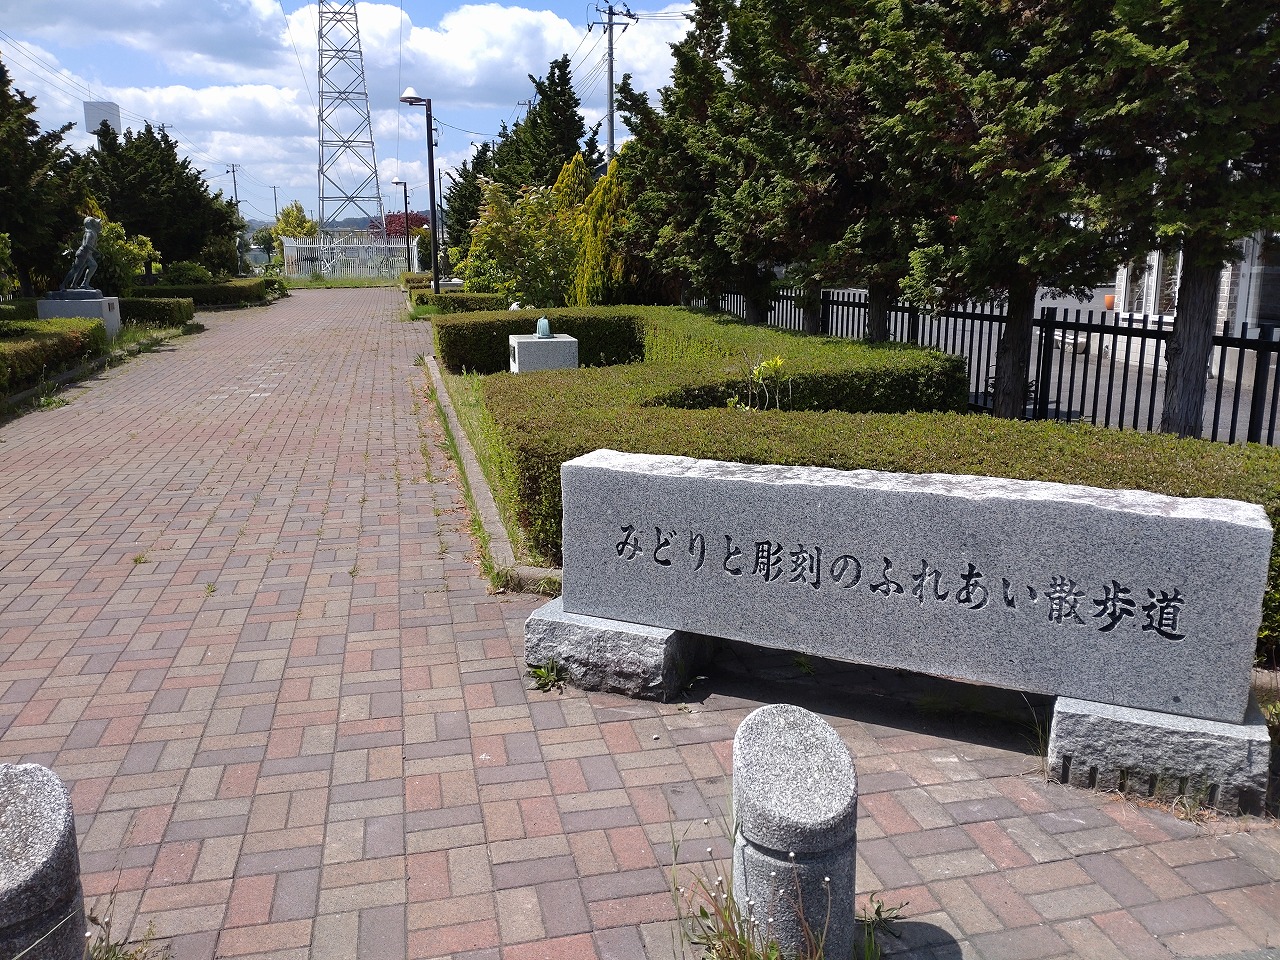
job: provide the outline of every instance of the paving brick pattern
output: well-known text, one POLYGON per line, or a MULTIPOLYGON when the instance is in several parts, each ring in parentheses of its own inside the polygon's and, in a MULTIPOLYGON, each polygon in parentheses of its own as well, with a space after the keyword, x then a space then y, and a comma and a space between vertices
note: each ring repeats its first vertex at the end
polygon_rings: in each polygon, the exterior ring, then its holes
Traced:
POLYGON ((828 714, 856 755, 861 783, 858 888, 891 904, 909 901, 887 955, 1003 958, 1212 956, 1280 944, 1280 831, 1253 819, 1192 825, 1160 810, 1045 783, 1016 735, 964 732, 949 716, 888 708, 871 696, 821 692, 748 668, 703 681, 684 704, 656 705, 609 696, 528 691, 521 662, 522 623, 538 598, 489 594, 477 572, 468 520, 414 356, 429 348, 425 327, 397 322, 398 298, 386 291, 305 291, 268 308, 203 316, 209 329, 69 391, 70 406, 26 415, 0 429, 0 758, 48 764, 72 786, 89 904, 138 936, 151 924, 183 960, 241 957, 664 960, 675 955, 669 877, 673 856, 686 863, 681 882, 722 862, 731 735, 743 716, 766 699, 792 699, 828 714))

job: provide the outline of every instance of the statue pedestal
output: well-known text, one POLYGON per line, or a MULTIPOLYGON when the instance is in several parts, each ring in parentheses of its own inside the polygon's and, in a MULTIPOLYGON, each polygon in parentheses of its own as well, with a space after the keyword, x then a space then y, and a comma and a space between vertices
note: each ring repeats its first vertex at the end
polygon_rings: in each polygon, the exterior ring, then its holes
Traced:
POLYGON ((109 339, 114 339, 119 334, 122 324, 118 297, 103 297, 101 290, 95 289, 53 290, 37 301, 38 318, 43 319, 62 317, 84 317, 102 320, 109 339))

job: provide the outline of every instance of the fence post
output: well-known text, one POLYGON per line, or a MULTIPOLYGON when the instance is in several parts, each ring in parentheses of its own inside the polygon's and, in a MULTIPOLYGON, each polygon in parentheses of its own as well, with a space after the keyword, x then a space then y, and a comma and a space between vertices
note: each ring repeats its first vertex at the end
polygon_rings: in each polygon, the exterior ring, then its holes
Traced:
POLYGON ((1051 371, 1053 346, 1054 342, 1052 325, 1057 321, 1057 308, 1043 308, 1039 329, 1041 338, 1039 359, 1036 380, 1036 398, 1034 418, 1041 420, 1048 419, 1049 393, 1049 383, 1051 371))
POLYGON ((1261 347, 1263 342, 1274 343, 1276 328, 1274 324, 1259 325, 1258 332, 1259 345, 1255 354, 1247 442, 1262 442, 1263 422, 1265 416, 1267 383, 1270 377, 1272 350, 1261 347))
POLYGON ((909 306, 908 315, 908 341, 912 343, 919 344, 920 340, 920 323, 919 308, 914 304, 909 306))

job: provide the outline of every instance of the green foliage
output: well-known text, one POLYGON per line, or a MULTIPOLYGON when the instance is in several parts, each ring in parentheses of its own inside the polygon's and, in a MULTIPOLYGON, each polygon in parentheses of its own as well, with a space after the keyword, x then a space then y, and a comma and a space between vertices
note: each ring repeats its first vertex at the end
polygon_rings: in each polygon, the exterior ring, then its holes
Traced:
POLYGON ((0 300, 10 297, 18 291, 19 287, 17 276, 17 271, 12 259, 12 245, 8 233, 0 233, 0 300))
POLYGON ((187 157, 179 157, 177 143, 163 130, 158 132, 147 123, 141 131, 125 130, 122 136, 105 124, 96 131, 96 144, 85 156, 80 167, 91 191, 112 219, 120 223, 129 234, 149 236, 159 249, 174 260, 200 260, 215 269, 236 269, 236 254, 227 254, 227 244, 234 248, 234 239, 245 227, 232 199, 225 198, 220 191, 212 192, 202 174, 187 157))
POLYGON ((561 691, 569 678, 563 665, 552 659, 543 664, 529 667, 528 674, 537 689, 542 692, 561 691))
POLYGON ((0 395, 7 396, 37 385, 46 378, 85 361, 105 354, 108 348, 106 330, 101 320, 84 318, 56 318, 43 320, 27 320, 10 326, 0 341, 0 395))
POLYGON ((19 298, 6 302, 0 303, 0 324, 10 324, 20 321, 37 319, 38 315, 37 298, 19 298))
POLYGON ((319 232, 318 224, 313 220, 307 217, 304 209, 300 201, 294 200, 281 209, 276 223, 272 229, 277 239, 284 237, 302 238, 318 236, 319 232))
POLYGON ((419 306, 433 306, 442 314, 465 313, 472 312, 502 310, 508 305, 507 299, 500 294, 482 293, 469 293, 457 291, 444 291, 439 294, 432 293, 429 289, 414 292, 414 305, 419 306))
MULTIPOLYGON (((94 255, 97 265, 91 284, 108 295, 127 295, 131 290, 137 278, 143 273, 146 263, 158 260, 160 255, 147 236, 128 237, 123 226, 109 218, 93 197, 86 199, 85 213, 101 220, 102 224, 94 255)), ((70 252, 75 250, 79 238, 74 238, 70 252)))
POLYGON ((135 297, 158 298, 189 298, 198 306, 218 306, 251 304, 263 302, 267 298, 266 282, 261 278, 245 278, 207 284, 175 285, 136 288, 133 292, 135 297))
POLYGON ((445 368, 454 373, 466 371, 488 374, 508 370, 509 335, 534 333, 538 316, 545 315, 550 319, 553 332, 577 337, 579 343, 579 362, 591 366, 632 362, 643 357, 643 308, 560 308, 543 311, 529 310, 508 310, 455 314, 436 317, 433 323, 437 347, 437 355, 445 368))
POLYGON ((502 186, 491 180, 481 183, 484 204, 478 221, 473 229, 471 250, 462 267, 465 291, 502 294, 510 301, 541 307, 563 306, 567 300, 575 258, 574 231, 575 211, 554 187, 526 187, 514 203, 509 200, 502 186))
POLYGON ((407 291, 419 290, 432 287, 433 283, 431 272, 423 273, 415 273, 405 272, 401 274, 400 278, 401 286, 407 291))
POLYGON ((174 263, 166 263, 163 271, 158 278, 158 284, 164 286, 182 286, 208 284, 215 282, 211 271, 201 263, 190 261, 179 261, 174 263))
POLYGON ((600 178, 582 204, 575 221, 575 238, 576 256, 570 301, 572 305, 587 306, 612 302, 615 292, 621 287, 623 279, 623 259, 617 248, 617 234, 625 205, 622 180, 616 160, 611 162, 606 175, 600 178))
POLYGON ((30 296, 57 280, 52 276, 59 272, 59 256, 66 236, 78 222, 76 210, 84 195, 83 184, 74 167, 74 153, 63 141, 72 124, 43 132, 34 117, 37 108, 34 99, 13 88, 9 71, 0 62, 0 231, 9 235, 12 259, 22 291, 30 296))
POLYGON ((267 226, 263 226, 255 230, 251 235, 249 241, 251 247, 256 248, 269 255, 273 254, 275 249, 275 235, 271 227, 267 226))
POLYGON ((194 321, 194 303, 191 298, 129 297, 120 299, 120 313, 122 322, 161 327, 181 327, 194 321))

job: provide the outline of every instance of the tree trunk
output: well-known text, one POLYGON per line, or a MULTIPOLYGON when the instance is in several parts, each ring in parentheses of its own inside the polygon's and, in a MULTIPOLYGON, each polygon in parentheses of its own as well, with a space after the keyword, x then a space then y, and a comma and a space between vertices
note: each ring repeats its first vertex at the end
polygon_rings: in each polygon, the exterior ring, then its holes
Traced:
POLYGON ((744 276, 742 284, 742 294, 744 298, 744 322, 755 325, 766 325, 771 304, 772 294, 772 286, 767 277, 758 273, 754 276, 744 276))
POLYGON ((1183 262, 1177 297, 1176 317, 1168 344, 1166 386, 1160 431, 1186 437, 1200 435, 1202 430, 1208 366, 1212 345, 1222 264, 1205 261, 1194 240, 1187 240, 1183 247, 1183 262))
POLYGON ((993 413, 998 417, 1017 419, 1024 417, 1027 403, 1028 379, 1037 285, 1035 278, 1023 275, 1010 284, 1008 292, 1008 313, 1005 329, 997 348, 993 413))
POLYGON ((805 333, 815 335, 824 334, 822 312, 822 294, 820 282, 811 280, 803 285, 799 300, 799 304, 802 311, 802 328, 805 333))
POLYGON ((892 284, 884 281, 872 281, 868 286, 867 322, 864 340, 869 343, 880 343, 889 341, 889 309, 891 301, 892 284))

